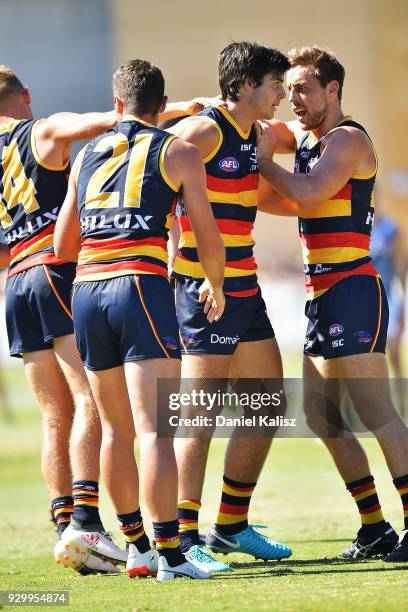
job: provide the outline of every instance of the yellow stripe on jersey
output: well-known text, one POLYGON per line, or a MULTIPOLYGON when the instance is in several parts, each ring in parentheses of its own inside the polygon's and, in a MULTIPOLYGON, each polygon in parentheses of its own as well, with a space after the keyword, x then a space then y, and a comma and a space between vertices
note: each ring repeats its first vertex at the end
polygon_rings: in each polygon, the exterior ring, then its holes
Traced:
POLYGON ((172 189, 177 193, 179 189, 171 180, 168 176, 164 164, 164 159, 165 153, 169 144, 177 137, 173 135, 165 141, 161 149, 160 153, 159 162, 159 166, 162 177, 165 181, 170 187, 172 189))
POLYGON ((221 106, 217 106, 217 110, 219 110, 227 120, 236 130, 242 138, 246 140, 250 137, 251 129, 247 132, 241 129, 241 128, 235 120, 226 109, 221 106))
POLYGON ((217 122, 212 119, 208 117, 206 118, 211 121, 217 129, 218 131, 218 142, 214 149, 204 158, 203 159, 203 163, 205 164, 211 160, 218 152, 222 144, 223 140, 223 134, 221 129, 217 122))
POLYGON ((30 255, 53 246, 53 235, 47 235, 22 251, 11 260, 13 264, 21 260, 30 255))
POLYGON ((303 252, 304 256, 304 260, 306 264, 326 263, 324 264, 335 263, 348 262, 368 256, 369 252, 365 249, 350 247, 327 247, 329 248, 313 249, 311 250, 304 248, 303 252))
POLYGON ((166 263, 167 263, 167 251, 161 247, 157 246, 149 246, 143 245, 119 249, 97 248, 92 247, 81 251, 79 255, 78 262, 79 265, 92 262, 115 260, 115 259, 126 258, 141 255, 157 258, 166 263))
MULTIPOLYGON (((181 275, 194 277, 195 278, 205 278, 205 273, 200 263, 186 260, 176 256, 174 267, 174 272, 181 275)), ((228 263, 226 263, 224 277, 236 277, 249 276, 256 273, 256 269, 247 270, 245 269, 228 267, 228 263)))
POLYGON ((351 201, 344 199, 333 199, 327 201, 316 209, 312 210, 309 210, 301 208, 299 210, 299 217, 306 218, 324 218, 328 217, 351 216, 351 201))
POLYGON ((250 207, 257 206, 258 202, 258 194, 257 190, 242 191, 237 193, 231 193, 212 191, 207 189, 208 198, 210 202, 217 203, 233 204, 242 206, 246 207, 250 207))
MULTIPOLYGON (((251 234, 245 236, 241 235, 235 235, 221 234, 224 246, 226 247, 243 246, 250 246, 255 244, 251 234)), ((196 240, 193 232, 187 231, 182 233, 180 237, 179 248, 196 248, 197 246, 196 240)))
MULTIPOLYGON (((112 279, 121 276, 135 275, 135 271, 134 266, 127 270, 105 271, 97 272, 81 276, 74 279, 73 284, 77 284, 87 282, 106 280, 112 279)), ((141 271, 137 270, 137 275, 156 274, 155 272, 141 271)), ((135 263, 130 261, 129 264, 135 263)))

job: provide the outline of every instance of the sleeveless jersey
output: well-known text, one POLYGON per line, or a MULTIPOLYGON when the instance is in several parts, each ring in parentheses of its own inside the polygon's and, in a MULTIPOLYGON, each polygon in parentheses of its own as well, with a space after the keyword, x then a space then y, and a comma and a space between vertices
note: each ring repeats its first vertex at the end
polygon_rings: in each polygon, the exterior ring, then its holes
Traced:
POLYGON ((81 245, 75 282, 99 280, 132 274, 158 274, 167 278, 167 241, 170 216, 174 209, 178 188, 171 183, 165 172, 163 160, 165 150, 174 136, 134 117, 125 117, 122 122, 101 136, 91 141, 82 151, 83 157, 77 181, 77 198, 81 228, 81 245))
MULTIPOLYGON (((336 283, 349 276, 359 274, 376 276, 377 272, 371 261, 370 252, 370 239, 374 214, 374 198, 373 191, 376 175, 376 170, 369 175, 353 175, 339 192, 313 210, 303 209, 299 218, 299 231, 303 252, 307 299, 317 298, 336 283)), ((324 137, 315 143, 309 145, 312 134, 307 132, 297 145, 295 164, 295 173, 309 173, 321 155, 320 148, 324 137)), ((364 128, 348 116, 339 125, 357 128, 367 134, 364 128)))
POLYGON ((56 220, 67 191, 67 179, 69 171, 69 162, 63 167, 50 167, 40 159, 35 147, 34 130, 37 122, 33 120, 16 120, 0 126, 0 219, 6 241, 10 249, 10 265, 9 276, 37 265, 46 264, 60 264, 66 262, 55 256, 53 248, 53 236, 56 220))
MULTIPOLYGON (((215 219, 226 249, 226 258, 224 290, 227 294, 242 297, 253 295, 258 291, 256 272, 257 268, 253 254, 254 241, 252 235, 252 230, 256 215, 258 199, 257 192, 259 176, 256 155, 256 133, 254 125, 248 133, 244 133, 228 112, 222 107, 205 109, 199 114, 211 119, 217 127, 219 134, 218 146, 204 160, 206 170, 207 192, 215 219)), ((176 213, 181 232, 179 251, 174 268, 174 276, 186 276, 196 278, 205 278, 205 273, 199 261, 195 240, 183 202, 178 202, 176 213)))

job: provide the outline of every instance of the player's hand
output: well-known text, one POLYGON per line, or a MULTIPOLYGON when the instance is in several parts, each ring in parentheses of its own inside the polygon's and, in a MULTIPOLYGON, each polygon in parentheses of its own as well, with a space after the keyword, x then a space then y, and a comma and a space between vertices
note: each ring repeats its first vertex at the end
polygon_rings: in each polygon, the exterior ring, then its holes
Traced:
POLYGON ((258 161, 263 158, 271 160, 275 151, 277 144, 277 138, 273 129, 266 122, 256 121, 255 125, 257 136, 257 157, 258 161))
POLYGON ((200 112, 205 108, 219 105, 221 101, 221 96, 215 97, 197 97, 189 101, 185 102, 184 112, 189 115, 194 115, 200 112))
POLYGON ((205 280, 199 288, 199 303, 205 302, 204 307, 204 312, 207 316, 208 321, 211 323, 215 321, 218 321, 223 313, 225 306, 225 299, 222 287, 217 288, 213 288, 207 278, 205 280))

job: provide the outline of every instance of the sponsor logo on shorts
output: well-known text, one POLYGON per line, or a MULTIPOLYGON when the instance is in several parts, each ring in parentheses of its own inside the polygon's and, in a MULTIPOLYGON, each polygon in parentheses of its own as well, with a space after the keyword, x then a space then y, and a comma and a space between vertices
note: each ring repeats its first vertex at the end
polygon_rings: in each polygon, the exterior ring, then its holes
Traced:
POLYGON ((196 344, 198 341, 197 337, 194 335, 190 333, 188 333, 183 335, 183 339, 186 344, 191 345, 191 346, 196 344))
POLYGON ((330 325, 329 330, 329 335, 332 337, 336 337, 341 335, 344 331, 344 326, 339 323, 334 323, 330 325))
POLYGON ((177 350, 178 346, 176 339, 170 336, 166 336, 168 337, 163 337, 162 340, 164 341, 166 348, 170 349, 171 350, 177 350))
POLYGON ((213 344, 217 343, 224 344, 234 345, 235 344, 239 341, 239 336, 227 337, 229 336, 221 336, 217 334, 213 333, 211 333, 210 343, 213 344))
POLYGON ((334 348, 338 348, 344 346, 344 339, 340 339, 332 341, 332 347, 334 348))
POLYGON ((240 167, 239 163, 237 159, 233 157, 226 157, 228 158, 223 158, 219 163, 219 168, 224 171, 229 173, 236 172, 239 168, 240 167))
POLYGON ((358 343, 368 343, 372 342, 372 335, 366 331, 362 330, 358 331, 353 334, 357 339, 358 343))

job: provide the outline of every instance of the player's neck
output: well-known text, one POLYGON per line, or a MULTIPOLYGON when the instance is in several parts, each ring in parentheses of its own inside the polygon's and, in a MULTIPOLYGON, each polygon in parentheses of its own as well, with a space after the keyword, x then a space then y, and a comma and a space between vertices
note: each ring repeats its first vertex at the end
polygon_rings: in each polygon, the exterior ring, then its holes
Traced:
POLYGON ((227 100, 225 103, 225 107, 228 112, 243 132, 249 132, 256 119, 251 108, 248 106, 239 102, 235 102, 227 100))
POLYGON ((345 116, 341 108, 337 107, 329 111, 326 116, 323 122, 315 129, 311 130, 315 136, 317 140, 319 140, 338 125, 342 122, 345 116))
POLYGON ((152 124, 150 125, 157 126, 158 120, 158 115, 147 114, 139 115, 136 114, 131 112, 124 109, 121 118, 122 121, 131 118, 135 120, 139 120, 145 123, 152 124))
POLYGON ((15 108, 11 109, 8 108, 0 109, 0 123, 2 124, 9 123, 16 120, 25 120, 32 119, 33 117, 30 109, 26 107, 19 108, 15 108))

